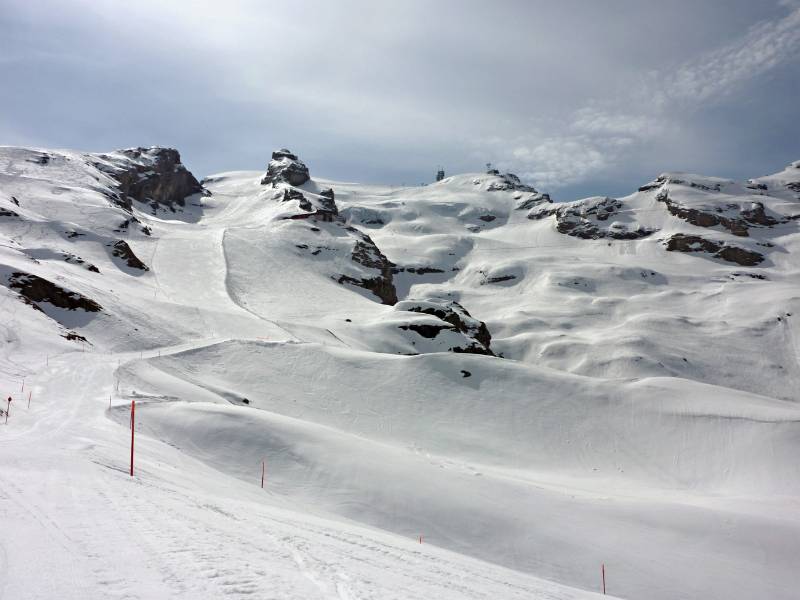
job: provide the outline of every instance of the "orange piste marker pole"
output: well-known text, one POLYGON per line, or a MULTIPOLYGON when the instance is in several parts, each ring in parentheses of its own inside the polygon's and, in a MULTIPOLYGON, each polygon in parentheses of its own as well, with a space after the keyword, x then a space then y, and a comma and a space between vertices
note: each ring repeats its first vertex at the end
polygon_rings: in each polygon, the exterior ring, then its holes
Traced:
POLYGON ((134 473, 134 445, 135 423, 135 400, 132 400, 131 405, 131 437, 130 470, 130 476, 133 477, 134 473))

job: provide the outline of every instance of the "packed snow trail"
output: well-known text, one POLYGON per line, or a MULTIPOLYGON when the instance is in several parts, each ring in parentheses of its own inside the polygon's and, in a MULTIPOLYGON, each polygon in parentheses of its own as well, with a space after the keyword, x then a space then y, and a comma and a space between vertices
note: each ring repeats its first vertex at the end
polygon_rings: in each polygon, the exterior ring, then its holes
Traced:
MULTIPOLYGON (((413 597, 587 599, 595 595, 549 583, 518 573, 351 523, 338 523, 288 508, 291 502, 225 475, 160 442, 137 435, 136 475, 132 478, 127 474, 128 429, 105 417, 117 357, 79 353, 55 358, 35 376, 35 400, 29 409, 18 410, 0 437, 0 543, 2 598, 67 599, 136 598, 214 598, 247 596, 257 598, 409 598, 413 597), (16 429, 20 435, 5 436, 16 429)), ((114 398, 115 410, 127 410, 127 405, 114 398)))

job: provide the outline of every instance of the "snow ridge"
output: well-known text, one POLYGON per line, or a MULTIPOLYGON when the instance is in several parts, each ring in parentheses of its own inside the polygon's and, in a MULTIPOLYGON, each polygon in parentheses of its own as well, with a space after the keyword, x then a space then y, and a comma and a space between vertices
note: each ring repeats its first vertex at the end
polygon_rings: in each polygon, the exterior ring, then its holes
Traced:
POLYGON ((686 173, 664 173, 629 196, 557 202, 505 172, 469 173, 411 189, 319 180, 289 149, 275 150, 265 172, 225 172, 197 181, 172 148, 135 148, 106 153, 0 147, 0 388, 13 397, 7 426, 0 427, 0 592, 9 598, 218 598, 592 598, 599 589, 600 564, 606 564, 609 592, 621 598, 791 599, 798 589, 799 493, 800 287, 800 161, 775 174, 740 182, 686 173), (127 476, 129 405, 137 404, 137 475, 127 476))

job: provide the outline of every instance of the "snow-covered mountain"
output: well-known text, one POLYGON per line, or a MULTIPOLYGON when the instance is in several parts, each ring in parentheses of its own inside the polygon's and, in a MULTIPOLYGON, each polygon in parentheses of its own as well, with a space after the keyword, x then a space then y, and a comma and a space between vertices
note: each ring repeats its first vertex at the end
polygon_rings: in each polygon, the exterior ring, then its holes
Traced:
POLYGON ((505 172, 471 173, 412 189, 318 180, 291 150, 276 150, 265 172, 228 172, 196 180, 173 149, 139 148, 101 154, 2 147, 0 156, 0 392, 13 397, 8 423, 0 429, 0 598, 218 598, 245 594, 258 598, 590 598, 601 589, 601 565, 605 563, 609 595, 639 600, 796 598, 800 587, 800 360, 800 161, 773 175, 742 182, 682 173, 665 173, 627 197, 557 202, 505 172), (128 476, 130 400, 136 400, 137 476, 128 476))

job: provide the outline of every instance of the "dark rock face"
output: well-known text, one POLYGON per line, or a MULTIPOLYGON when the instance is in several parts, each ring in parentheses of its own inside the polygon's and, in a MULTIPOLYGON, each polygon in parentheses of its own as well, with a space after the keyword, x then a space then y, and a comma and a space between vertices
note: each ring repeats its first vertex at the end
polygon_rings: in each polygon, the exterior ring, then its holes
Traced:
POLYGON ((451 329, 451 327, 426 324, 410 324, 408 325, 403 325, 399 326, 399 329, 404 330, 411 330, 426 338, 431 339, 435 338, 442 330, 451 329))
POLYGON ((343 275, 336 280, 340 283, 349 283, 371 291, 380 298, 383 304, 392 305, 397 302, 397 295, 393 280, 392 270, 395 265, 388 260, 369 236, 351 228, 361 238, 356 241, 351 257, 353 261, 365 267, 379 271, 378 275, 374 277, 358 279, 343 275))
POLYGON ((638 192, 643 192, 661 188, 663 184, 667 181, 667 175, 660 175, 657 179, 642 186, 638 188, 638 192))
POLYGON ((360 279, 345 275, 342 275, 335 279, 339 284, 348 283, 369 290, 381 299, 381 304, 392 305, 397 301, 396 290, 391 282, 382 277, 364 278, 360 279))
POLYGON ((487 278, 485 283, 490 284, 499 283, 516 279, 516 275, 505 275, 492 277, 487 278))
POLYGON ((285 158, 294 161, 298 160, 297 155, 293 154, 286 148, 277 150, 272 153, 272 160, 280 160, 285 158))
POLYGON ((316 194, 308 191, 302 192, 294 187, 303 184, 310 180, 308 167, 286 148, 273 152, 266 175, 261 180, 261 185, 270 185, 277 190, 273 197, 283 202, 297 201, 299 209, 303 212, 282 217, 286 219, 297 220, 309 219, 330 222, 337 220, 338 214, 338 208, 335 202, 333 189, 329 188, 321 191, 316 194))
POLYGON ((759 253, 737 246, 728 245, 698 236, 675 234, 666 240, 666 250, 684 252, 705 252, 723 260, 745 266, 754 266, 763 262, 764 256, 759 253))
POLYGON ((531 210, 527 219, 538 220, 554 215, 556 219, 556 229, 559 233, 583 239, 596 239, 607 238, 623 240, 630 240, 639 239, 651 235, 655 230, 636 224, 630 226, 619 224, 603 225, 606 221, 622 209, 622 202, 613 198, 606 197, 584 200, 560 205, 542 204, 531 210))
POLYGON ((20 295, 30 304, 39 310, 43 310, 38 304, 43 302, 67 310, 82 310, 88 312, 100 312, 103 308, 94 301, 76 292, 66 290, 47 280, 34 275, 22 272, 13 272, 9 278, 8 287, 19 291, 20 295))
POLYGON ((298 190, 290 188, 284 188, 281 198, 281 202, 286 202, 292 200, 304 200, 305 196, 298 190))
POLYGON ((144 235, 151 236, 152 231, 149 226, 142 226, 140 221, 136 217, 132 216, 119 224, 117 228, 112 231, 118 233, 127 232, 132 224, 137 224, 140 226, 140 230, 144 235))
POLYGON ((72 253, 66 252, 61 252, 61 255, 64 261, 70 264, 75 264, 83 267, 87 270, 96 273, 100 273, 99 269, 94 265, 86 261, 82 258, 72 253))
POLYGON ((0 217, 19 217, 18 213, 15 212, 10 210, 6 209, 0 207, 0 217))
POLYGON ((487 187, 487 191, 518 191, 536 193, 538 192, 533 187, 522 183, 517 175, 510 173, 506 173, 502 174, 498 171, 493 169, 488 171, 488 174, 493 175, 498 179, 491 182, 487 187))
POLYGON ((149 271, 149 269, 135 254, 127 243, 121 239, 115 242, 108 244, 112 249, 111 252, 112 256, 119 258, 125 261, 128 267, 145 271, 149 271))
MULTIPOLYGON (((395 309, 432 315, 452 326, 452 330, 463 333, 472 342, 462 347, 453 347, 449 351, 456 352, 480 354, 495 356, 490 347, 491 341, 491 335, 485 323, 471 316, 469 312, 460 304, 454 301, 447 301, 435 299, 411 300, 398 303, 395 309)), ((425 337, 435 338, 445 327, 431 325, 400 326, 404 329, 411 329, 415 331, 414 327, 425 327, 428 335, 418 332, 425 337)))
POLYGON ((759 264, 764 261, 764 256, 759 253, 755 252, 736 246, 731 246, 725 245, 717 252, 716 256, 726 261, 738 264, 744 266, 754 266, 759 264))
POLYGON ((764 204, 760 202, 753 202, 750 208, 742 208, 740 212, 743 220, 748 223, 767 227, 775 225, 779 223, 778 220, 766 214, 764 204))
POLYGON ((656 197, 657 201, 662 202, 670 213, 694 225, 707 228, 720 226, 741 237, 749 237, 748 228, 755 226, 770 227, 789 220, 787 219, 778 220, 766 214, 764 205, 760 202, 752 202, 748 208, 736 203, 731 203, 717 207, 714 212, 684 206, 672 200, 666 190, 662 190, 656 197))
POLYGON ((705 191, 709 191, 718 192, 722 190, 723 183, 719 182, 707 183, 702 183, 699 181, 688 181, 676 178, 666 174, 661 174, 658 178, 638 188, 640 192, 648 191, 660 188, 665 184, 684 185, 705 191))
POLYGON ((267 172, 261 181, 262 185, 272 184, 274 186, 280 183, 286 183, 292 186, 299 186, 309 181, 310 177, 308 167, 287 149, 281 149, 272 153, 272 159, 268 165, 267 172))
POLYGON ((396 274, 406 272, 418 275, 435 274, 443 273, 446 272, 442 269, 434 267, 400 267, 394 266, 392 272, 396 274))
POLYGON ((153 209, 163 207, 174 211, 176 206, 185 206, 185 198, 190 195, 204 192, 204 188, 182 163, 178 151, 174 149, 157 147, 145 148, 141 147, 117 151, 114 155, 93 155, 100 159, 93 163, 96 168, 113 178, 118 184, 119 194, 115 202, 127 210, 131 211, 131 199, 150 204, 153 209))
POLYGON ((543 204, 551 204, 552 202, 549 194, 537 192, 527 198, 520 201, 516 207, 516 210, 529 210, 543 204))
POLYGON ((319 198, 320 206, 322 210, 326 210, 334 215, 338 215, 338 208, 335 202, 335 197, 333 188, 328 188, 319 192, 319 198))
POLYGON ((50 155, 45 152, 33 152, 31 158, 27 159, 27 162, 43 166, 49 165, 51 159, 50 155))
POLYGON ((747 188, 752 190, 761 191, 768 191, 768 185, 764 183, 757 182, 753 180, 748 180, 747 188))

